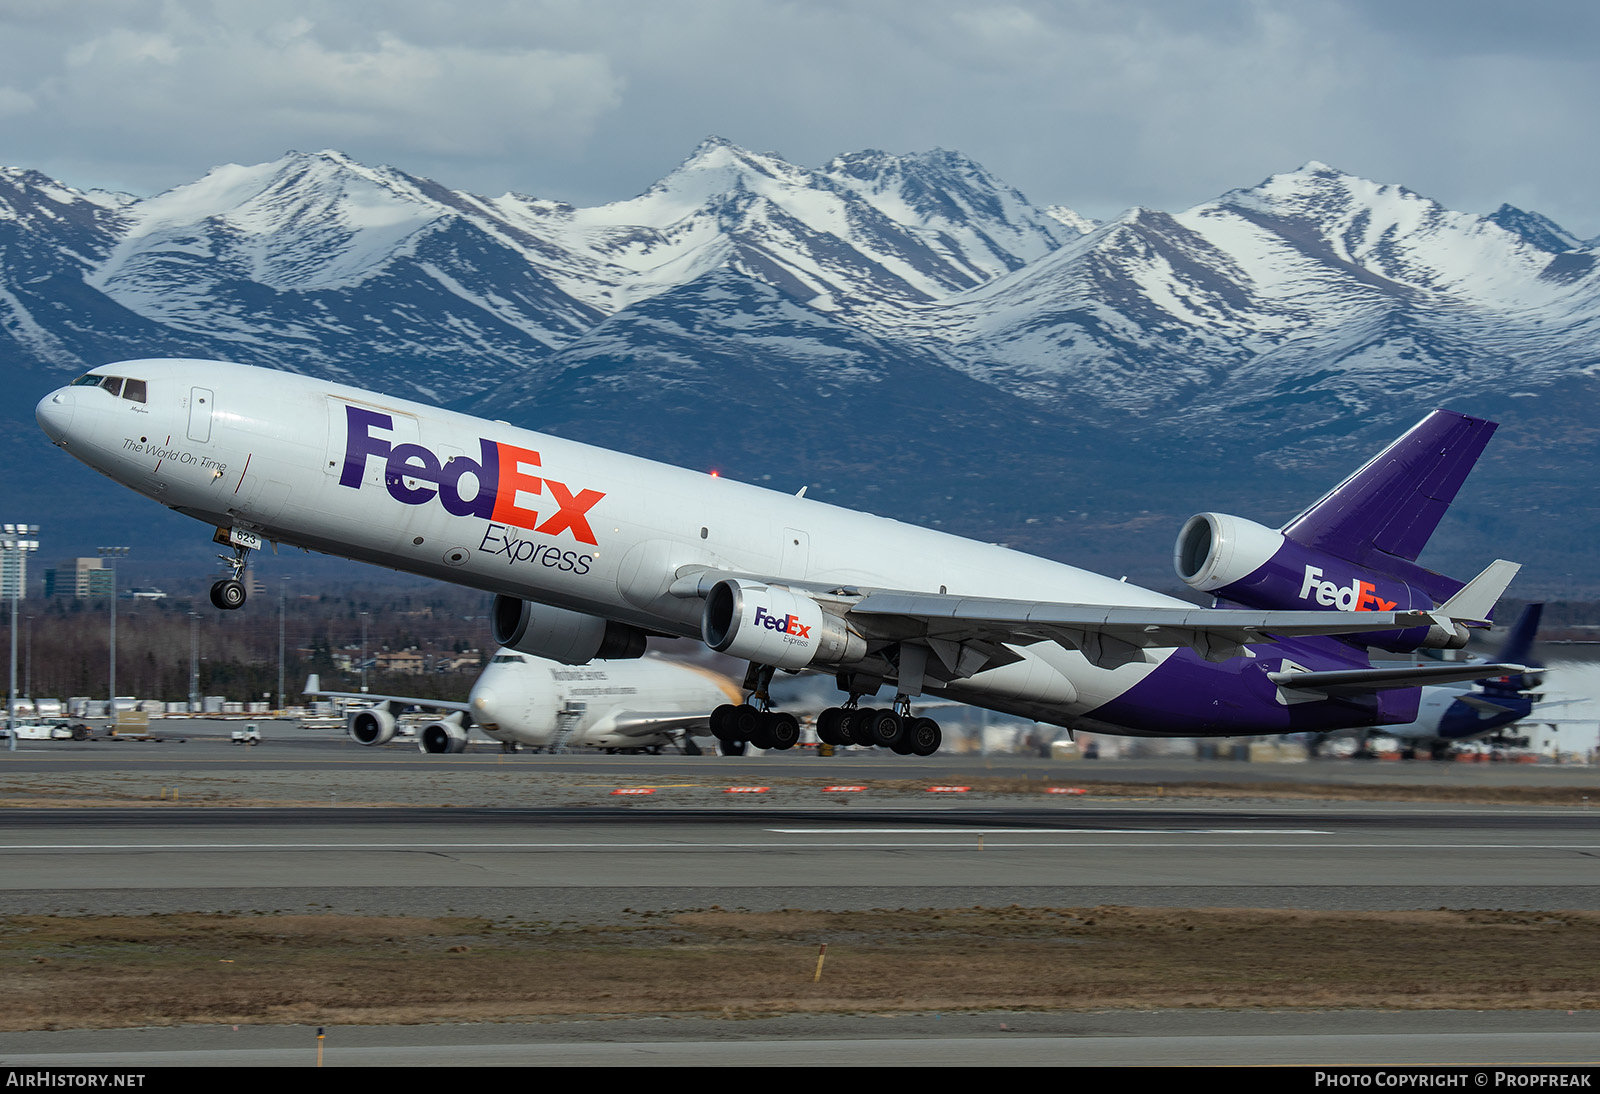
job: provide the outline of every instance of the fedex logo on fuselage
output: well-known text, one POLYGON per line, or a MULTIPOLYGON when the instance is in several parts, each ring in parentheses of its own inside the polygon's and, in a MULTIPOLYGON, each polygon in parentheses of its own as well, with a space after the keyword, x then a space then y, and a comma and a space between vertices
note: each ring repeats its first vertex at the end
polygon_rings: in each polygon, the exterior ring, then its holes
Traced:
POLYGON ((769 614, 764 606, 757 606, 753 621, 756 626, 804 639, 809 639, 811 627, 800 623, 799 618, 791 614, 780 618, 769 614))
POLYGON ((542 466, 538 452, 480 437, 480 459, 457 456, 443 463, 434 452, 417 443, 394 444, 376 433, 393 431, 393 416, 345 403, 347 432, 345 456, 339 484, 360 490, 369 458, 385 461, 384 480, 388 495, 406 505, 420 505, 437 498, 448 512, 457 516, 474 516, 556 537, 564 531, 580 542, 593 545, 598 543, 587 520, 588 511, 606 495, 588 488, 574 493, 566 484, 530 472, 542 466), (547 492, 555 511, 534 500, 547 492), (406 480, 428 484, 408 487, 406 480), (462 484, 471 479, 470 489, 462 484))
POLYGON ((1306 564, 1304 582, 1298 596, 1302 599, 1314 599, 1317 604, 1345 611, 1393 611, 1397 602, 1384 600, 1376 595, 1376 585, 1354 578, 1348 587, 1338 587, 1334 581, 1322 581, 1322 569, 1306 564))

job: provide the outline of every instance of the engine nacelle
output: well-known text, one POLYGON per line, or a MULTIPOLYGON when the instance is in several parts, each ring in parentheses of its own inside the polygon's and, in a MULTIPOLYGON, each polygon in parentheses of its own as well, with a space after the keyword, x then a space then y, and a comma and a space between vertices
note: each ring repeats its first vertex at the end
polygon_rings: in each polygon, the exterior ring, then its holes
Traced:
MULTIPOLYGON (((1280 610, 1397 611, 1432 610, 1436 605, 1428 593, 1390 574, 1379 572, 1289 539, 1281 533, 1242 518, 1224 514, 1202 513, 1187 520, 1174 545, 1174 567, 1179 577, 1192 588, 1246 607, 1280 610)), ((1436 626, 1346 635, 1345 639, 1400 652, 1424 648, 1459 648, 1466 643, 1467 631, 1459 625, 1452 629, 1436 626)))
POLYGON ((347 719, 347 733, 356 743, 367 746, 376 746, 388 743, 395 736, 397 725, 395 717, 385 704, 349 712, 347 719))
POLYGON ((429 723, 418 734, 419 751, 430 754, 453 754, 465 751, 469 735, 468 729, 462 724, 463 716, 459 714, 453 714, 443 719, 429 723))
POLYGON ((786 669, 797 669, 817 664, 836 666, 858 662, 866 656, 866 641, 850 630, 841 617, 825 611, 814 599, 789 589, 729 578, 714 585, 708 594, 702 620, 702 638, 711 649, 745 660, 786 669))
POLYGON ((645 633, 637 628, 598 617, 497 594, 492 605, 492 633, 497 644, 531 655, 570 665, 583 665, 594 659, 633 659, 643 656, 647 642, 645 633))

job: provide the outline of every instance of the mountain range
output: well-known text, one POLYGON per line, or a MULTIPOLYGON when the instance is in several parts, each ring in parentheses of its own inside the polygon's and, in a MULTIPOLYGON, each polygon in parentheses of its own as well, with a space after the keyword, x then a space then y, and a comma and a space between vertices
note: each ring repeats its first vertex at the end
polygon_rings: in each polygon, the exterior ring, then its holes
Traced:
POLYGON ((30 170, 0 167, 0 376, 19 397, 8 411, 6 513, 88 540, 151 514, 48 452, 30 422, 32 399, 85 367, 137 356, 211 356, 323 376, 775 486, 1168 585, 1170 541, 1189 512, 1217 508, 1273 523, 1287 517, 1436 404, 1487 415, 1504 424, 1425 562, 1465 573, 1497 554, 1531 563, 1518 591, 1591 591, 1600 518, 1595 477, 1600 249, 1536 213, 1505 206, 1486 216, 1451 210, 1419 194, 1312 163, 1177 213, 1135 208, 1103 224, 1029 199, 959 152, 851 153, 812 169, 712 138, 640 196, 592 208, 515 194, 486 198, 328 150, 218 169, 152 198, 75 189, 30 170))

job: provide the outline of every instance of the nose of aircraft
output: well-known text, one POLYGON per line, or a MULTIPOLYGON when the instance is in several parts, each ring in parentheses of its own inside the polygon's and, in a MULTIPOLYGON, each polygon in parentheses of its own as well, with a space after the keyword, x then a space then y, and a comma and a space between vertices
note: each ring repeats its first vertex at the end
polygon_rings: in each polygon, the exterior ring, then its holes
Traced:
POLYGON ((75 392, 69 387, 60 389, 44 397, 36 406, 36 418, 41 428, 54 444, 62 444, 72 421, 76 400, 75 392))
POLYGON ((497 729, 499 725, 496 709, 496 698, 493 690, 485 687, 474 687, 469 698, 474 722, 486 729, 497 729))

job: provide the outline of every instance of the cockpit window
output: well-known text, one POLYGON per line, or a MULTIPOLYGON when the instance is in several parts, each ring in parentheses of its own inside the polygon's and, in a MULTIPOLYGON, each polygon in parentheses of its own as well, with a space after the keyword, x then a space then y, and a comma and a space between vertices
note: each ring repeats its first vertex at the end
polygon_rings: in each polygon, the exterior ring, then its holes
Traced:
POLYGON ((74 380, 70 386, 96 386, 104 388, 114 396, 119 396, 134 402, 143 403, 147 402, 147 389, 146 382, 142 380, 88 373, 74 380))
POLYGON ((490 662, 494 664, 517 663, 523 663, 526 659, 521 656, 513 654, 502 654, 494 656, 490 662))

